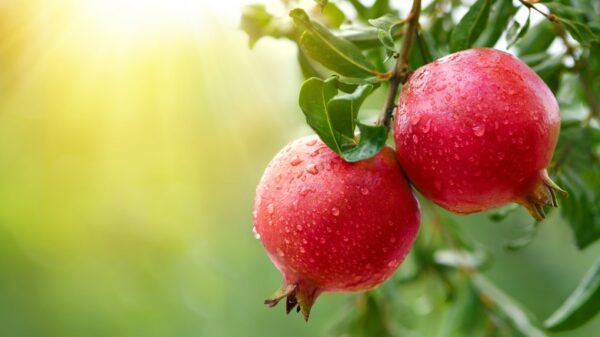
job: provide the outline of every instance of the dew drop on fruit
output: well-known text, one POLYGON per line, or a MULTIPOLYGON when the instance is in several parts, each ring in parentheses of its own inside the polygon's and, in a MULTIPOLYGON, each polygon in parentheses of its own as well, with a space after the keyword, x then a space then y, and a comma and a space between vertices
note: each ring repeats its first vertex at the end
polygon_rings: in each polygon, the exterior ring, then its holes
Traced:
POLYGON ((319 171, 317 167, 313 164, 310 164, 306 169, 307 172, 313 175, 319 174, 318 173, 319 171))
POLYGON ((302 231, 303 229, 302 225, 298 224, 297 226, 296 224, 296 228, 298 231, 302 231))
POLYGON ((285 256, 284 252, 280 249, 278 248, 277 247, 277 252, 278 256, 283 257, 285 256))
POLYGON ((340 212, 340 211, 337 207, 333 207, 331 210, 331 214, 334 216, 339 216, 340 212))
POLYGON ((413 142, 416 144, 418 143, 418 139, 417 135, 413 134, 412 137, 413 142))
POLYGON ((369 189, 365 187, 362 187, 361 190, 361 194, 364 195, 368 195, 369 193, 369 189))
POLYGON ((290 163, 292 166, 296 166, 303 162, 302 158, 301 160, 297 155, 290 163))
POLYGON ((267 207, 267 210, 269 214, 273 214, 274 212, 274 207, 272 203, 269 203, 267 207))
POLYGON ((499 152, 498 151, 497 156, 499 160, 503 160, 505 157, 505 153, 503 152, 499 152))
POLYGON ((321 149, 319 148, 316 149, 310 153, 311 158, 312 157, 316 157, 319 154, 321 149))
POLYGON ((421 127, 421 131, 424 133, 428 133, 430 129, 431 125, 431 119, 430 119, 421 127))
POLYGON ((303 187, 302 188, 300 191, 300 196, 304 197, 305 196, 309 194, 309 193, 313 191, 309 188, 303 187))
POLYGON ((322 244, 325 244, 326 243, 326 239, 324 238, 320 238, 319 242, 322 244))
POLYGON ((253 234, 255 238, 255 239, 259 240, 260 239, 260 235, 256 229, 255 225, 252 230, 253 234))
POLYGON ((477 125, 472 128, 472 129, 474 133, 477 137, 482 137, 485 133, 485 126, 483 125, 477 125))
POLYGON ((309 146, 314 146, 317 142, 317 140, 315 139, 313 139, 309 141, 305 144, 309 146))
POLYGON ((411 119, 411 123, 413 126, 418 124, 421 118, 421 116, 417 114, 418 115, 413 115, 413 117, 411 119))

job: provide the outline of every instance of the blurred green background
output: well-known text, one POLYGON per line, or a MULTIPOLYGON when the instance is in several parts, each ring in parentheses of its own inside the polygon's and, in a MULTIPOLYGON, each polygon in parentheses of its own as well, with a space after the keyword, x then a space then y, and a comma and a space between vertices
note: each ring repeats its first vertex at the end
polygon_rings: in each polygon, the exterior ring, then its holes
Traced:
MULTIPOLYGON (((297 315, 285 316, 282 307, 267 309, 261 301, 281 284, 280 276, 252 235, 251 212, 254 189, 267 162, 287 142, 308 132, 296 102, 301 75, 295 59, 295 46, 287 41, 261 40, 253 50, 247 49, 247 38, 237 27, 242 1, 94 0, 0 0, 0 337, 35 336, 327 336, 343 311, 353 306, 353 294, 324 294, 316 305, 308 325, 297 315)), ((598 243, 582 252, 575 249, 570 229, 554 214, 543 224, 534 242, 522 251, 508 252, 502 248, 504 241, 516 237, 529 220, 521 209, 500 225, 489 222, 485 215, 463 216, 461 226, 494 253, 494 262, 486 275, 544 320, 567 296, 600 252, 598 243)), ((581 329, 561 336, 594 336, 600 329, 600 317, 581 329)))

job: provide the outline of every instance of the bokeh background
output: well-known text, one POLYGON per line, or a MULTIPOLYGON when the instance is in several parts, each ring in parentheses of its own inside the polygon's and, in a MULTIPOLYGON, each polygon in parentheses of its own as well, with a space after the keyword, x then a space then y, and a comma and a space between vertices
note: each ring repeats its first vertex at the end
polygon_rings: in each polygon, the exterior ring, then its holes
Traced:
MULTIPOLYGON (((319 300, 308 325, 297 315, 285 316, 282 307, 267 309, 261 301, 281 284, 280 276, 252 235, 251 212, 254 189, 268 160, 289 141, 309 132, 296 102, 301 76, 296 62, 295 47, 290 41, 262 40, 250 51, 246 35, 237 29, 241 5, 251 1, 121 0, 0 0, 0 337, 139 336, 328 336, 343 311, 353 307, 353 294, 325 294, 319 300)), ((488 221, 486 215, 461 216, 461 227, 492 251, 495 260, 485 274, 526 306, 540 319, 546 318, 574 288, 584 272, 600 253, 599 244, 577 252, 568 226, 554 214, 542 226, 533 243, 516 253, 504 250, 503 241, 518 236, 529 220, 520 209, 500 225, 488 221)), ((583 328, 559 336, 595 336, 600 329, 599 317, 583 328)), ((374 98, 366 106, 376 110, 379 104, 374 98)), ((278 1, 264 1, 277 10, 278 1)))

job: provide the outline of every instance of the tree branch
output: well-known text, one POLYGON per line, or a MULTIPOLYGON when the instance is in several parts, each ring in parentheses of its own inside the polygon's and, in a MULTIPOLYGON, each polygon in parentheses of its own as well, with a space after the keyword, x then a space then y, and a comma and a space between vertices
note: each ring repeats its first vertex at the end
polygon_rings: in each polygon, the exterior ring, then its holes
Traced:
POLYGON ((380 119, 379 123, 389 129, 395 107, 395 100, 400 85, 405 83, 409 74, 409 66, 408 61, 413 41, 417 31, 419 23, 418 23, 421 10, 421 0, 413 0, 412 9, 405 20, 406 24, 406 28, 399 55, 394 68, 392 76, 390 80, 390 85, 382 117, 380 119))

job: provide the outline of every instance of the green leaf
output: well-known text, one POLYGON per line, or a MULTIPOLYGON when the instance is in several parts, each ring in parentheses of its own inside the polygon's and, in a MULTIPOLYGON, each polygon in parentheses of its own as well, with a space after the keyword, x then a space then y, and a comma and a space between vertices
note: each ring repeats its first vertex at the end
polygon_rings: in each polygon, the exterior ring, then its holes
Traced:
POLYGON ((273 16, 269 13, 267 11, 264 5, 260 4, 251 4, 243 7, 241 17, 240 28, 246 32, 249 37, 249 46, 253 47, 256 42, 263 36, 276 35, 280 35, 273 25, 273 16))
POLYGON ((352 139, 354 138, 354 131, 356 126, 356 122, 360 106, 372 91, 373 87, 372 85, 361 85, 352 93, 338 95, 327 102, 327 110, 330 116, 332 116, 332 120, 337 121, 336 128, 341 134, 347 138, 352 139))
POLYGON ((556 37, 556 31, 552 23, 547 20, 543 20, 531 28, 528 34, 521 39, 516 45, 518 51, 518 55, 521 57, 527 55, 535 54, 546 51, 555 39, 556 37))
POLYGON ((565 68, 563 64, 563 55, 559 55, 549 56, 540 63, 531 68, 539 75, 555 94, 558 92, 561 77, 562 73, 565 68))
POLYGON ((456 298, 452 301, 449 309, 445 311, 442 323, 440 328, 439 337, 453 337, 480 336, 479 332, 485 327, 486 322, 485 311, 479 295, 473 285, 468 282, 464 282, 457 291, 456 298))
POLYGON ((477 0, 454 28, 451 33, 450 38, 450 48, 451 52, 454 52, 466 49, 470 47, 482 32, 486 24, 490 12, 490 8, 492 0, 477 0))
POLYGON ((321 13, 322 21, 327 25, 331 27, 338 28, 346 21, 346 17, 343 11, 337 6, 333 3, 329 3, 322 7, 323 9, 321 13))
MULTIPOLYGON (((508 48, 509 48, 513 45, 525 35, 529 29, 531 20, 530 21, 531 15, 531 9, 528 14, 528 16, 525 23, 522 27, 521 29, 517 28, 518 32, 514 34, 514 36, 509 35, 510 32, 511 34, 511 28, 507 33, 508 48)), ((514 21, 514 24, 519 25, 517 21, 514 21)))
POLYGON ((334 35, 326 28, 320 24, 309 19, 305 11, 301 9, 293 9, 290 14, 297 26, 303 29, 303 33, 299 36, 298 42, 303 51, 310 57, 329 69, 334 71, 344 76, 356 78, 362 78, 380 75, 367 60, 356 45, 340 37, 334 35))
POLYGON ((576 19, 586 13, 583 10, 557 2, 549 2, 544 4, 550 11, 552 13, 562 18, 576 19))
POLYGON ((600 171, 600 130, 591 126, 584 128, 571 128, 562 131, 556 151, 553 166, 556 183, 568 192, 568 197, 559 196, 559 208, 562 216, 566 219, 574 233, 578 248, 583 249, 600 238, 600 179, 597 178, 600 171))
POLYGON ((323 7, 327 6, 328 2, 328 0, 314 0, 319 6, 323 7))
POLYGON ((346 87, 344 83, 339 83, 337 77, 332 77, 324 81, 318 78, 312 78, 305 81, 301 88, 299 102, 308 124, 326 144, 348 162, 354 162, 370 158, 379 152, 384 145, 387 138, 387 129, 381 125, 370 126, 357 122, 358 113, 360 106, 373 90, 373 84, 358 85, 351 93, 338 93, 338 86, 346 87), (360 131, 359 137, 354 134, 357 125, 360 131))
POLYGON ((317 78, 310 78, 304 82, 301 88, 299 98, 299 105, 306 117, 307 122, 311 128, 315 131, 322 141, 332 149, 339 154, 342 152, 342 145, 348 141, 343 139, 342 135, 334 126, 335 121, 333 121, 327 110, 327 104, 337 93, 335 78, 331 78, 324 81, 317 78))
POLYGON ((598 306, 600 302, 600 259, 588 271, 573 293, 568 297, 561 307, 554 312, 544 323, 544 327, 551 331, 561 331, 574 329, 584 324, 600 312, 598 306))
POLYGON ((510 19, 517 11, 518 7, 514 6, 512 0, 498 0, 492 10, 492 14, 486 27, 482 34, 477 41, 476 45, 480 47, 493 47, 501 37, 510 19))
POLYGON ((354 147, 348 150, 343 152, 342 157, 349 162, 356 162, 373 157, 375 155, 382 149, 386 142, 388 131, 383 125, 374 125, 374 126, 358 123, 358 127, 360 131, 360 136, 358 144, 354 147))
POLYGON ((378 37, 386 49, 392 52, 396 52, 393 36, 393 30, 397 27, 401 26, 404 22, 404 21, 389 14, 387 14, 378 18, 367 20, 370 24, 378 29, 378 37))
POLYGON ((561 17, 560 21, 575 40, 588 47, 591 43, 598 42, 599 38, 588 26, 579 22, 571 20, 563 19, 561 17))
POLYGON ((480 274, 474 274, 472 277, 472 282, 480 294, 490 299, 495 304, 495 308, 504 318, 510 326, 521 334, 527 337, 548 337, 545 333, 534 324, 528 314, 511 298, 495 286, 488 280, 480 274))

